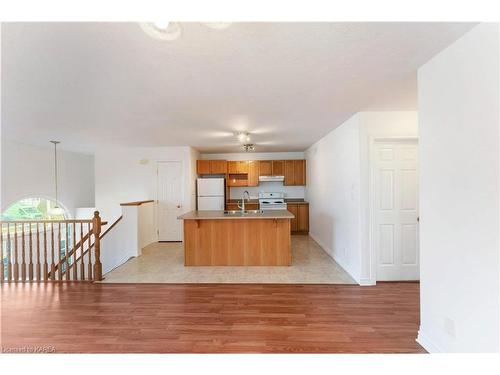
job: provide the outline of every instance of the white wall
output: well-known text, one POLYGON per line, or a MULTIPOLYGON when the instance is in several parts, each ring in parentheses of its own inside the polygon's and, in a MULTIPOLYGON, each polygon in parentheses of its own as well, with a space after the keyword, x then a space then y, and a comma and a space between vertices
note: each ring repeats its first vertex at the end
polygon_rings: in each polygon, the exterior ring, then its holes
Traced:
POLYGON ((360 255, 360 198, 359 194, 360 178, 359 139, 359 113, 349 119, 312 146, 306 152, 308 181, 306 191, 306 197, 309 202, 310 210, 310 234, 355 280, 359 281, 361 260, 360 255))
POLYGON ((104 220, 112 222, 121 215, 120 203, 152 199, 156 199, 157 171, 157 161, 181 161, 183 166, 183 211, 187 212, 195 208, 193 170, 195 164, 191 159, 197 155, 190 147, 145 147, 137 148, 111 148, 96 152, 95 157, 95 188, 96 206, 104 220))
POLYGON ((461 352, 490 352, 499 350, 499 183, 499 24, 480 24, 422 67, 418 73, 418 83, 421 171, 421 219, 420 223, 421 245, 421 323, 418 340, 428 351, 461 352))
MULTIPOLYGON (((299 198, 303 199, 305 196, 305 186, 284 186, 282 182, 260 182, 258 187, 230 187, 230 195, 231 199, 240 199, 244 191, 248 191, 252 199, 258 199, 258 192, 284 192, 287 198, 299 198)), ((305 155, 304 152, 279 152, 257 153, 252 152, 250 153, 236 153, 214 154, 201 154, 199 158, 207 160, 258 160, 285 160, 304 159, 305 155)))
MULTIPOLYGON (((3 211, 16 201, 25 197, 38 196, 55 199, 54 167, 54 152, 51 144, 46 147, 33 146, 5 139, 2 139, 2 166, 1 207, 3 211)), ((76 207, 94 207, 94 156, 58 150, 58 176, 59 198, 60 203, 69 210, 71 215, 74 216, 76 207)))
POLYGON ((369 234, 370 180, 370 159, 372 144, 375 138, 418 137, 417 113, 413 111, 385 111, 383 112, 361 112, 356 114, 312 146, 306 152, 308 182, 305 199, 310 202, 310 235, 361 285, 370 285, 376 283, 371 255, 369 234))

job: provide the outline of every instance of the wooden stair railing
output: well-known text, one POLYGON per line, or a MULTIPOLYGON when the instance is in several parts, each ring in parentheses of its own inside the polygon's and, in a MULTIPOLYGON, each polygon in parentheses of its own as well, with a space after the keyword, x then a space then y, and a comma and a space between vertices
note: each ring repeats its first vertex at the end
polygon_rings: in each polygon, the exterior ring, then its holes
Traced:
POLYGON ((54 220, 0 221, 0 258, 2 262, 0 269, 0 282, 35 281, 93 281, 102 280, 102 265, 100 259, 100 243, 102 222, 97 210, 92 219, 54 220), (70 242, 74 244, 70 250, 70 242))
MULTIPOLYGON (((81 252, 76 261, 69 265, 70 269, 76 267, 72 267, 79 262, 81 258, 85 257, 88 253, 90 251, 91 251, 94 246, 94 242, 87 247, 87 249, 82 252, 81 252)), ((114 228, 117 224, 123 217, 124 216, 120 216, 105 232, 100 235, 100 239, 102 239, 110 230, 114 228)), ((74 251, 78 249, 73 248, 69 255, 70 256, 70 258, 74 251)), ((80 246, 80 245, 81 240, 77 245, 76 243, 76 248, 80 246)), ((108 223, 106 222, 102 222, 101 225, 105 225, 108 223)), ((85 237, 83 241, 85 242, 85 237)), ((56 271, 57 269, 57 264, 56 266, 56 271)))

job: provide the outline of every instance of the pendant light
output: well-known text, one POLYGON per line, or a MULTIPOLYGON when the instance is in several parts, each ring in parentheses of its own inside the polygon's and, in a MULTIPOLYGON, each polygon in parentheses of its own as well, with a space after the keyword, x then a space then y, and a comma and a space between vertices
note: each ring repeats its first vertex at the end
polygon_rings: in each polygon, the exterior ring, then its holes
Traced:
POLYGON ((59 206, 58 199, 58 175, 57 154, 57 145, 61 142, 57 141, 49 141, 54 144, 54 166, 55 188, 55 206, 53 207, 49 210, 49 214, 54 216, 59 215, 64 215, 64 209, 59 206))

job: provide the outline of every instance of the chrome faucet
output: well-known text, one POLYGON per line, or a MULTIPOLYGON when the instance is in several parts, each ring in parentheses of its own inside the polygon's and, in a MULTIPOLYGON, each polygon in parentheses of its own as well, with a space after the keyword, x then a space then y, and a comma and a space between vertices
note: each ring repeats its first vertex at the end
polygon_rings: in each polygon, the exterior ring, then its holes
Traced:
POLYGON ((250 195, 248 191, 244 191, 242 196, 241 205, 242 206, 238 205, 238 209, 239 208, 243 211, 245 211, 245 194, 247 197, 247 201, 251 200, 250 199, 250 195))

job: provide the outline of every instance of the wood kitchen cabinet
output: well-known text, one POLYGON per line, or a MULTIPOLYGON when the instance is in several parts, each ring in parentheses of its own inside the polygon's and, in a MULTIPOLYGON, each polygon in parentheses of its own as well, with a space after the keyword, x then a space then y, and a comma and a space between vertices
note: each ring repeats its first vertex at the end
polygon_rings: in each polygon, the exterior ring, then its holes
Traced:
POLYGON ((248 171, 248 185, 246 186, 258 186, 259 182, 259 162, 257 161, 248 161, 248 167, 247 165, 248 171))
POLYGON ((297 231, 300 232, 309 232, 309 205, 307 204, 298 204, 298 216, 297 231))
POLYGON ((273 160, 272 163, 272 175, 277 176, 283 176, 284 174, 284 164, 285 166, 284 160, 273 160))
POLYGON ((301 185, 305 186, 306 184, 306 161, 304 160, 294 160, 294 185, 301 185))
MULTIPOLYGON (((238 205, 241 205, 241 202, 237 203, 232 202, 228 203, 227 204, 227 210, 241 210, 238 205)), ((248 210, 255 210, 259 209, 259 204, 257 203, 251 203, 245 202, 245 209, 248 210)))
POLYGON ((259 176, 271 176, 272 174, 272 161, 270 160, 263 160, 258 162, 259 164, 259 176))
POLYGON ((225 160, 210 160, 210 173, 213 174, 226 174, 227 172, 227 161, 225 160))
POLYGON ((292 204, 288 203, 287 206, 287 210, 291 212, 295 217, 292 219, 291 220, 291 232, 297 232, 298 224, 298 205, 296 204, 292 204))
POLYGON ((197 160, 197 174, 201 175, 214 174, 227 174, 227 160, 197 160))
POLYGON ((248 162, 246 161, 229 161, 228 164, 228 174, 247 174, 248 172, 248 162))
POLYGON ((285 160, 284 163, 284 185, 289 186, 306 186, 306 160, 285 160))
POLYGON ((287 203, 287 210, 294 214, 295 218, 291 220, 291 232, 296 233, 304 233, 304 234, 309 232, 309 204, 305 202, 299 203, 287 203))
POLYGON ((210 174, 210 161, 208 160, 197 160, 197 173, 201 175, 202 174, 210 174))

